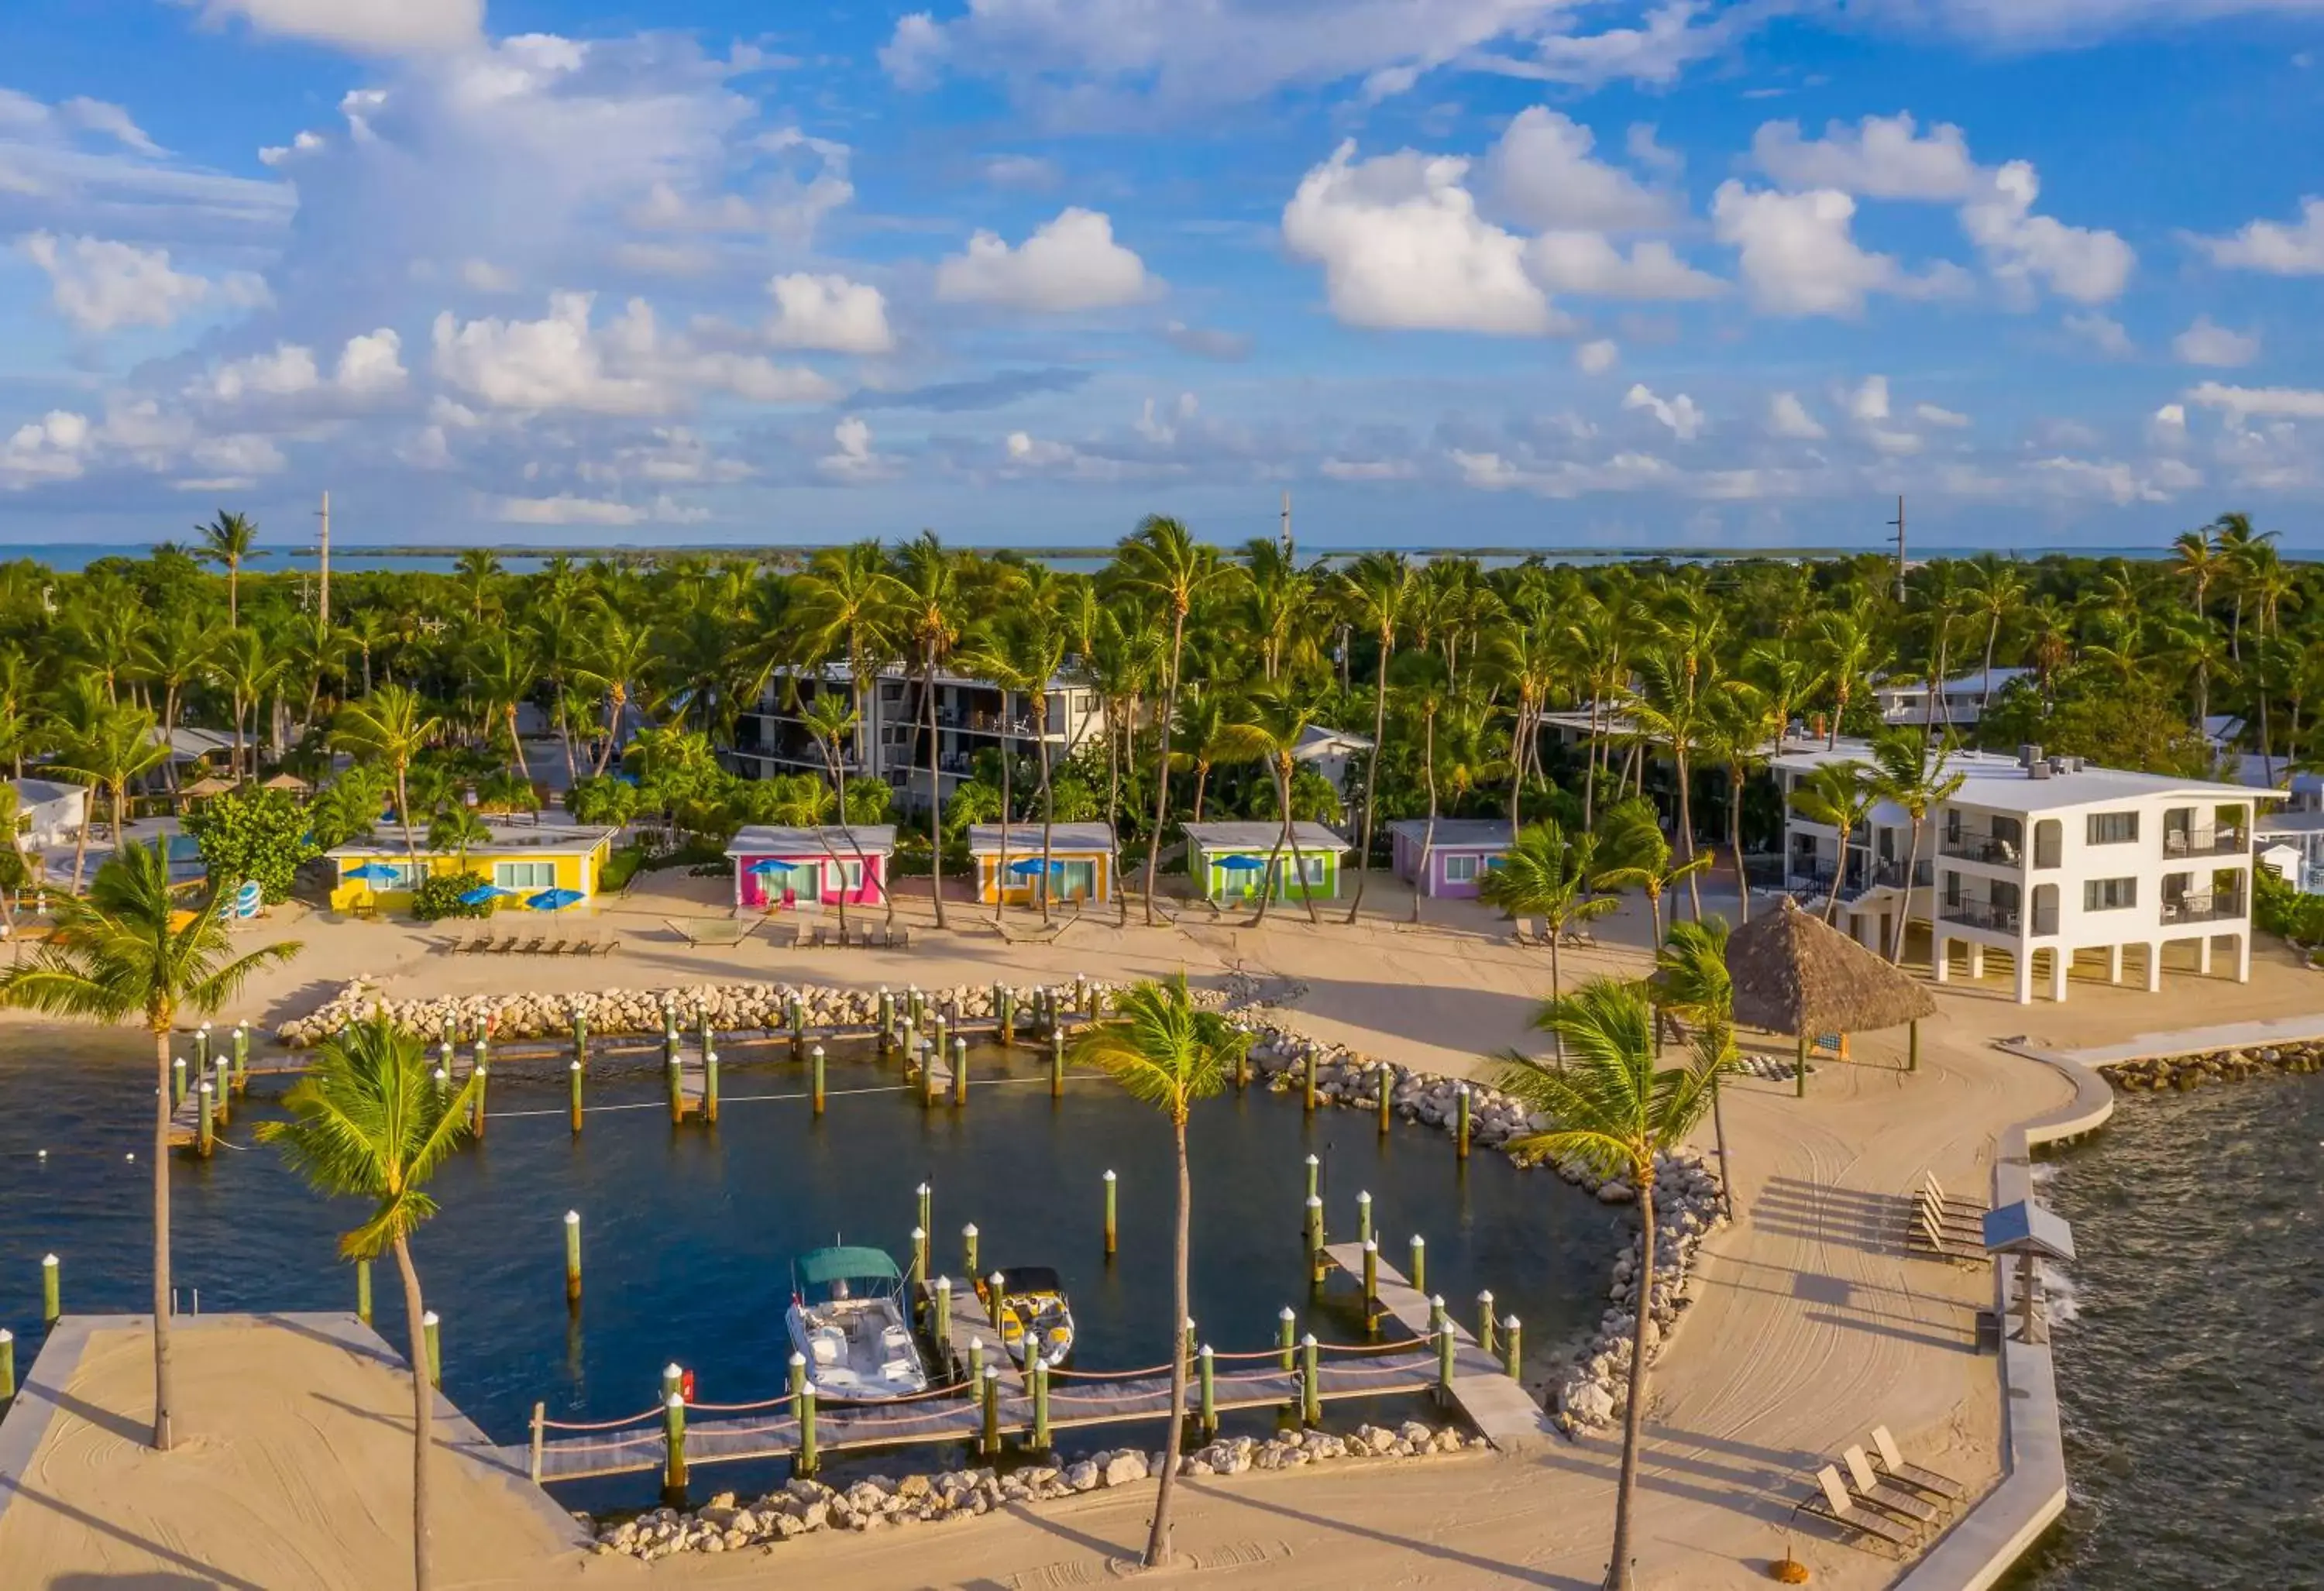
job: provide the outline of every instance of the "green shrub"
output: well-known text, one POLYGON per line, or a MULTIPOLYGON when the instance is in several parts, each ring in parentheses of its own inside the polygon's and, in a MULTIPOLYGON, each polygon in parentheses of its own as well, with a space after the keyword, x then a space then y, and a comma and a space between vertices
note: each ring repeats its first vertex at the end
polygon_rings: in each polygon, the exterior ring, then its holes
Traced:
POLYGON ((460 896, 490 883, 488 879, 475 871, 457 874, 434 874, 422 880, 413 894, 412 912, 419 920, 430 922, 448 918, 480 919, 493 915, 493 904, 488 900, 471 905, 461 901, 460 896))
POLYGON ((228 893, 248 881, 258 882, 265 903, 277 905, 288 899, 300 865, 318 854, 306 805, 287 791, 247 786, 208 798, 187 814, 182 826, 196 840, 212 884, 228 893))
POLYGON ((634 844, 613 850, 598 873, 598 888, 601 894, 617 893, 625 887, 644 860, 644 851, 634 844))

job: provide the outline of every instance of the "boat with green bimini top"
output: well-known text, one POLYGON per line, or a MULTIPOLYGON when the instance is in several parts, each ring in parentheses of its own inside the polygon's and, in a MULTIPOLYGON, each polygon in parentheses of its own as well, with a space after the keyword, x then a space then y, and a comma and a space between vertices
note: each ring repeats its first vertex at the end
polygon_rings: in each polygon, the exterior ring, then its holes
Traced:
MULTIPOLYGON (((1020 1367, 1029 1366, 1028 1346, 1052 1369, 1063 1364, 1074 1347, 1074 1324, 1057 1272, 1047 1266, 1025 1266, 1004 1269, 997 1273, 1000 1294, 999 1326, 1005 1350, 1020 1367)), ((976 1292, 990 1315, 993 1311, 991 1280, 977 1280, 976 1292)))
POLYGON ((794 1298, 785 1318, 793 1347, 806 1360, 807 1376, 821 1397, 863 1402, 899 1398, 925 1392, 929 1382, 912 1332, 901 1273, 888 1254, 874 1248, 840 1246, 811 1251, 793 1264, 794 1298))

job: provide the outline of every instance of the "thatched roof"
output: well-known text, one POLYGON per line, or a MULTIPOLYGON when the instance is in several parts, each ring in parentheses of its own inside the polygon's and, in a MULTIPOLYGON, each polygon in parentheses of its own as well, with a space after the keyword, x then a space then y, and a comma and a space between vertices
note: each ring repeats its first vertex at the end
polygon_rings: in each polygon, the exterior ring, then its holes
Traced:
POLYGON ((233 780, 210 775, 182 789, 180 795, 188 798, 203 798, 225 793, 235 788, 233 780))
POLYGON ((286 771, 278 773, 263 782, 262 788, 272 790, 284 790, 302 794, 310 791, 313 787, 309 782, 300 777, 286 771))
POLYGON ((1895 1026, 1935 1013, 1934 1000, 1918 981, 1785 897, 1780 907, 1733 930, 1725 954, 1733 989, 1734 1017, 1738 1023, 1777 1032, 1815 1034, 1858 1032, 1895 1026))

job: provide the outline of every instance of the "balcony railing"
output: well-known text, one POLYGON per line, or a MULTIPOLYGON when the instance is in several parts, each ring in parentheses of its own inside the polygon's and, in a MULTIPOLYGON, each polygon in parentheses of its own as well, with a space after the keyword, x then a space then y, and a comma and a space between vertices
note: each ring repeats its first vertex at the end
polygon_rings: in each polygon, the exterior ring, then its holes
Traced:
POLYGON ((2024 917, 2022 907, 1969 899, 1942 904, 1938 914, 1941 921, 1990 931, 2015 933, 2021 932, 2024 917))
POLYGON ((2245 904, 2241 896, 2189 895, 2175 900, 2164 900, 2162 908, 2162 921, 2165 925, 2239 920, 2245 916, 2245 904))
POLYGON ((2221 828, 2209 830, 2182 831, 2165 831, 2163 837, 2164 852, 2167 857, 2237 854, 2249 852, 2251 841, 2249 830, 2238 828, 2221 828))
POLYGON ((2015 840, 1966 832, 1941 838, 1939 851, 1943 857, 1988 864, 2015 867, 2022 865, 2024 855, 2021 844, 2015 840))

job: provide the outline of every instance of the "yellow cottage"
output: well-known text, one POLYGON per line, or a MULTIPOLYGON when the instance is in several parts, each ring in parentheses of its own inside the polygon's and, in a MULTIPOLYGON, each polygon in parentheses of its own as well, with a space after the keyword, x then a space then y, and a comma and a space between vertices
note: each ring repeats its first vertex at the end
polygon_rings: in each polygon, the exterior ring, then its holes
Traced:
MULTIPOLYGON (((973 825, 969 829, 967 849, 976 872, 978 897, 986 904, 1038 902, 1043 869, 1044 831, 1038 821, 973 825)), ((1114 832, 1103 822, 1058 822, 1049 832, 1049 898, 1054 902, 1083 900, 1102 904, 1114 897, 1114 832)))
POLYGON ((339 847, 326 854, 337 872, 329 904, 337 911, 408 911, 416 878, 473 872, 503 892, 495 902, 497 909, 526 910, 531 898, 549 890, 574 891, 582 905, 594 897, 618 829, 554 824, 488 823, 489 837, 467 846, 465 861, 458 852, 431 849, 421 835, 416 851, 417 872, 392 824, 384 825, 373 841, 339 847))

